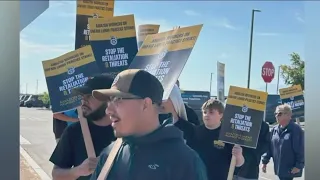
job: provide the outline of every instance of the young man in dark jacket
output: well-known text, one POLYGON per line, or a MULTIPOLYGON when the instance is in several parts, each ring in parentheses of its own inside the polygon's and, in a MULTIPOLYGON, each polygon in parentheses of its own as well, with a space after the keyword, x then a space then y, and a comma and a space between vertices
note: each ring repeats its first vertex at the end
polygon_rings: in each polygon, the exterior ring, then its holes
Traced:
POLYGON ((274 164, 274 173, 278 176, 280 180, 293 180, 293 178, 302 176, 302 172, 304 168, 304 132, 300 126, 296 124, 291 120, 292 112, 290 105, 285 104, 283 105, 279 105, 276 109, 275 115, 278 123, 271 131, 271 142, 270 147, 267 153, 263 157, 262 162, 263 166, 262 168, 263 172, 266 172, 267 165, 271 157, 272 157, 274 164))
POLYGON ((243 154, 245 159, 245 163, 239 168, 236 168, 235 173, 234 180, 258 180, 259 178, 259 171, 260 167, 261 156, 268 151, 270 143, 270 135, 269 126, 266 122, 262 121, 261 128, 258 141, 257 148, 255 149, 243 147, 243 154))
MULTIPOLYGON (((129 69, 118 74, 113 83, 111 89, 93 91, 93 96, 99 100, 108 102, 108 107, 105 113, 110 116, 116 137, 122 138, 122 142, 110 172, 106 179, 111 180, 207 180, 206 176, 206 172, 202 162, 195 151, 194 151, 184 143, 182 132, 172 125, 165 126, 161 126, 158 118, 160 105, 163 97, 163 87, 157 78, 146 71, 133 69, 129 69)), ((94 173, 90 180, 97 180, 102 169, 114 144, 105 149, 100 156, 100 160, 94 173)))

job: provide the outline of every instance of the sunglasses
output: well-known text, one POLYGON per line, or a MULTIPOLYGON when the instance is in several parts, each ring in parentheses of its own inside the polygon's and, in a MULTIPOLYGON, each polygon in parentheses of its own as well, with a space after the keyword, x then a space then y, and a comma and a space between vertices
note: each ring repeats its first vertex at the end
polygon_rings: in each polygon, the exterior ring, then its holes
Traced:
POLYGON ((276 112, 273 114, 277 117, 279 117, 283 115, 285 113, 281 112, 276 112))

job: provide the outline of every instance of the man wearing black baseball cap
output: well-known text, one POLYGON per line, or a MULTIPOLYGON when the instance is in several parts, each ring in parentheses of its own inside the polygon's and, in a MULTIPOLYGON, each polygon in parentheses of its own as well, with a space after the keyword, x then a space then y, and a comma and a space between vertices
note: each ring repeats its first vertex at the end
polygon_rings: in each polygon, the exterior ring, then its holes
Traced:
MULTIPOLYGON (((98 90, 93 90, 93 97, 104 102, 108 102, 106 113, 110 118, 116 137, 122 138, 122 145, 117 149, 118 153, 110 173, 107 179, 131 179, 148 180, 152 179, 157 180, 206 180, 206 173, 203 163, 196 153, 184 143, 183 135, 181 131, 172 125, 160 125, 158 117, 159 113, 159 108, 162 102, 164 89, 157 78, 144 70, 130 69, 119 73, 115 79, 110 89, 98 90)), ((98 177, 114 144, 114 142, 101 153, 99 162, 96 169, 90 180, 96 180, 98 177)))
MULTIPOLYGON (((90 179, 90 176, 94 170, 98 161, 98 158, 88 158, 86 150, 83 136, 80 124, 80 122, 76 122, 67 127, 64 132, 51 157, 50 160, 54 165, 52 173, 53 179, 71 179, 86 180, 90 179)), ((88 79, 84 86, 73 89, 73 94, 82 96, 81 107, 83 115, 88 121, 88 124, 96 154, 100 154, 103 149, 115 140, 113 129, 110 124, 112 123, 107 115, 106 117, 105 111, 107 106, 106 102, 99 101, 92 97, 92 92, 93 90, 110 88, 114 79, 106 75, 99 75, 88 79)))

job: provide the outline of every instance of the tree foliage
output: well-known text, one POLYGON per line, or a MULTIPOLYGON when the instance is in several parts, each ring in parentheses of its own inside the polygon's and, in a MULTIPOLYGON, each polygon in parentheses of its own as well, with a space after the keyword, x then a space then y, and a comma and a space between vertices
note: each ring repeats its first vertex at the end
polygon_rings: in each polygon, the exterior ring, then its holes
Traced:
POLYGON ((46 92, 44 92, 40 97, 43 103, 46 104, 50 104, 50 98, 48 93, 46 92))
POLYGON ((288 56, 290 56, 291 65, 282 65, 281 68, 281 75, 286 85, 301 85, 301 86, 304 91, 304 82, 305 66, 305 62, 301 59, 300 55, 294 52, 288 56))

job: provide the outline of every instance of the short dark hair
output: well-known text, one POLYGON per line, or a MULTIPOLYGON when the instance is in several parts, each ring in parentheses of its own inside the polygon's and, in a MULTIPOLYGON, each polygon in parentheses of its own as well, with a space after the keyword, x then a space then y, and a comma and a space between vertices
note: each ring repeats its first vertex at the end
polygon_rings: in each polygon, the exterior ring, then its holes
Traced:
POLYGON ((220 101, 216 99, 211 98, 202 105, 202 111, 207 110, 217 110, 220 114, 224 113, 224 104, 220 101))

